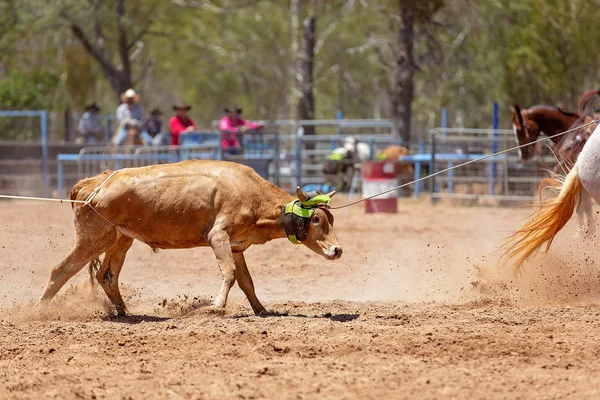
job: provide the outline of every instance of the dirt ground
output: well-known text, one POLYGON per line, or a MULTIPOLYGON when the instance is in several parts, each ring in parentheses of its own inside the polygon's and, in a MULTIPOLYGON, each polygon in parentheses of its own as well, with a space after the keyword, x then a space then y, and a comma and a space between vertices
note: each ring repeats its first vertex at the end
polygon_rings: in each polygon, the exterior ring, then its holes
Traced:
POLYGON ((121 280, 131 317, 113 318, 102 293, 93 299, 83 271, 66 286, 51 309, 41 313, 35 302, 44 289, 51 267, 66 255, 74 241, 70 205, 12 201, 0 203, 0 398, 60 398, 109 399, 186 398, 208 399, 317 398, 515 398, 600 398, 600 269, 594 237, 575 238, 576 223, 572 220, 546 257, 536 257, 519 276, 498 264, 497 248, 506 234, 520 225, 529 209, 483 207, 471 208, 403 200, 396 215, 365 215, 361 206, 336 212, 336 231, 345 251, 341 261, 328 261, 282 239, 247 251, 247 261, 257 287, 257 295, 274 315, 256 318, 237 286, 224 313, 211 310, 208 305, 218 290, 221 277, 210 249, 153 252, 149 247, 137 242, 128 254, 121 280))

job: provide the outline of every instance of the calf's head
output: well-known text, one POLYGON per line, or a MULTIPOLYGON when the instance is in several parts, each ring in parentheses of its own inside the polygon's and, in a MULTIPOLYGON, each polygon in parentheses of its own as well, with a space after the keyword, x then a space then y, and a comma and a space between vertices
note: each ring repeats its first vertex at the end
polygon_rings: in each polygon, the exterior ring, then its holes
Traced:
POLYGON ((283 218, 285 230, 289 240, 296 244, 302 244, 318 254, 323 256, 328 259, 332 260, 340 258, 343 252, 342 248, 338 241, 333 229, 334 217, 327 208, 331 199, 336 192, 334 191, 326 195, 317 194, 310 196, 304 193, 298 187, 297 192, 298 199, 288 204, 285 209, 283 218))
POLYGON ((330 211, 320 207, 315 209, 313 215, 311 216, 306 238, 302 243, 303 244, 316 253, 321 255, 330 260, 337 259, 341 257, 343 250, 337 239, 337 238, 333 229, 334 218, 330 211))

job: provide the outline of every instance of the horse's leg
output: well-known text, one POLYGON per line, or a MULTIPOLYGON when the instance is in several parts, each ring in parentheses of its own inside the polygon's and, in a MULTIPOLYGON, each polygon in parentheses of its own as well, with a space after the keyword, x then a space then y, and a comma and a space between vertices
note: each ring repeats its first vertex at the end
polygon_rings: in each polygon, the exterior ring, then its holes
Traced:
POLYGON ((235 273, 238 284, 245 294, 251 305, 255 314, 259 314, 266 311, 264 307, 260 302, 256 296, 253 282, 244 257, 243 253, 233 253, 233 257, 236 269, 235 273))
POLYGON ((75 210, 76 218, 76 237, 75 246, 63 261, 53 268, 49 282, 41 299, 42 303, 49 303, 56 294, 68 280, 78 272, 88 263, 99 256, 117 240, 117 232, 115 227, 109 224, 96 214, 90 209, 80 210, 75 210))
POLYGON ((579 226, 579 230, 588 235, 593 235, 596 230, 595 219, 594 221, 592 206, 593 206, 591 197, 588 193, 584 191, 582 195, 581 201, 579 206, 577 210, 577 218, 579 226))
POLYGON ((125 315, 127 311, 119 289, 119 275, 124 262, 127 252, 133 243, 133 239, 125 235, 121 235, 114 245, 106 251, 102 265, 96 274, 96 278, 114 306, 119 316, 125 315))
POLYGON ((235 281, 236 276, 235 275, 236 268, 228 234, 223 230, 218 228, 212 230, 208 237, 208 241, 215 254, 223 278, 221 287, 217 298, 214 305, 215 308, 225 308, 229 292, 235 281))

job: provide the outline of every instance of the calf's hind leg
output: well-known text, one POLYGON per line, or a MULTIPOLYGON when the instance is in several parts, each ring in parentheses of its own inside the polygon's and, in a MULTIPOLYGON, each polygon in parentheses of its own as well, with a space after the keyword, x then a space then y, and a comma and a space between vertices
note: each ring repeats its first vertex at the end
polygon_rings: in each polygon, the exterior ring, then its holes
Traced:
POLYGON ((255 314, 257 315, 266 311, 264 307, 260 302, 256 296, 253 282, 244 257, 243 253, 233 253, 233 257, 236 269, 235 273, 238 284, 245 294, 251 305, 255 314))
POLYGON ((68 280, 78 272, 88 263, 106 251, 117 239, 117 233, 115 228, 104 221, 100 220, 98 216, 84 216, 82 221, 78 219, 75 246, 63 261, 53 268, 49 281, 41 300, 43 304, 49 303, 56 294, 68 280))
POLYGON ((96 278, 106 293, 117 312, 119 316, 126 315, 127 311, 119 289, 119 275, 126 257, 126 253, 132 245, 133 239, 124 235, 120 235, 116 243, 105 252, 105 256, 102 265, 96 274, 96 278))
POLYGON ((222 273, 223 278, 219 294, 214 305, 215 308, 225 308, 229 292, 235 281, 236 276, 235 273, 236 268, 234 263, 233 254, 231 248, 228 234, 225 231, 216 229, 208 235, 208 240, 210 245, 213 250, 217 260, 218 265, 222 273))

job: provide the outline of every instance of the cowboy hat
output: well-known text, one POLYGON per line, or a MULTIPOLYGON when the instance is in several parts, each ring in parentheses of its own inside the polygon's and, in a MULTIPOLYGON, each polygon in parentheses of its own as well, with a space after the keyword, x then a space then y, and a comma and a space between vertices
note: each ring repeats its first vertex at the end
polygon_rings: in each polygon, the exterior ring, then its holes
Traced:
POLYGON ((100 111, 100 107, 94 102, 95 103, 90 104, 85 107, 86 112, 87 111, 91 110, 100 111))
POLYGON ((234 109, 229 107, 230 106, 224 106, 222 110, 224 113, 228 113, 234 111, 234 109))
POLYGON ((158 108, 153 108, 150 112, 151 115, 162 115, 162 111, 158 108))
POLYGON ((242 113, 242 108, 238 106, 234 106, 232 107, 228 106, 224 106, 223 108, 223 112, 226 113, 227 113, 235 111, 239 113, 242 113))
POLYGON ((136 103, 139 101, 139 97, 140 97, 135 90, 130 88, 128 90, 121 94, 120 98, 122 102, 126 102, 127 99, 132 98, 133 98, 135 103, 136 103))
POLYGON ((189 106, 187 103, 181 101, 176 103, 171 107, 175 110, 175 111, 183 109, 187 111, 188 111, 192 108, 190 104, 189 106))

